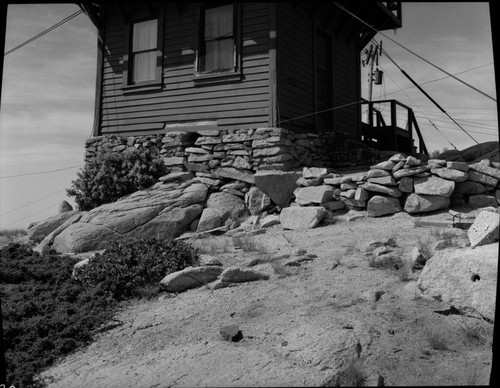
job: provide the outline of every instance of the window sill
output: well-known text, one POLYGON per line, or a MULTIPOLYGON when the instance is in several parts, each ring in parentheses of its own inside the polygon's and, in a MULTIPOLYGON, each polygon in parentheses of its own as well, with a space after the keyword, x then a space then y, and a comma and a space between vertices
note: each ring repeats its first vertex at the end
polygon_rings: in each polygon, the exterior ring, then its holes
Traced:
POLYGON ((212 84, 218 83, 237 82, 242 81, 242 75, 240 70, 235 72, 208 73, 195 73, 194 77, 194 81, 196 85, 212 84))
POLYGON ((124 85, 122 88, 123 94, 141 93, 143 92, 158 91, 162 90, 162 84, 160 83, 155 82, 153 83, 146 83, 135 85, 124 85))

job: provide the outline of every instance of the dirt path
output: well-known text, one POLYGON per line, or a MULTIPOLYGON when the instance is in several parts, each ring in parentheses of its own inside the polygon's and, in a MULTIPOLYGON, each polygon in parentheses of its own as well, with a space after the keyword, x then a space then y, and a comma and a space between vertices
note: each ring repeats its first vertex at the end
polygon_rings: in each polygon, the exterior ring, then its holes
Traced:
MULTIPOLYGON (((300 248, 318 257, 297 267, 273 267, 267 262, 253 268, 270 274, 270 280, 243 284, 233 287, 211 291, 204 287, 182 293, 176 296, 163 295, 153 301, 136 303, 118 314, 119 326, 100 335, 99 339, 88 347, 71 355, 43 374, 51 383, 48 387, 159 387, 182 386, 308 386, 333 385, 337 375, 351 365, 351 378, 355 370, 362 371, 368 384, 377 384, 380 374, 386 385, 441 385, 488 384, 491 362, 491 345, 471 345, 457 329, 458 323, 467 318, 459 315, 444 315, 436 313, 449 307, 439 302, 418 298, 412 288, 414 281, 402 281, 395 269, 371 268, 363 254, 369 241, 393 237, 406 256, 419 237, 430 232, 428 228, 414 227, 414 218, 403 212, 391 217, 358 219, 300 232, 283 230, 278 226, 255 238, 275 256, 292 253, 300 248), (445 332, 448 350, 434 350, 429 344, 425 332, 428 327, 439 327, 445 332), (244 338, 238 342, 224 341, 219 333, 220 326, 238 324, 244 338), (379 290, 383 293, 378 301, 372 301, 370 295, 379 290)), ((231 251, 216 256, 225 265, 243 265, 258 254, 231 251)), ((436 219, 452 218, 446 213, 426 217, 436 219)))

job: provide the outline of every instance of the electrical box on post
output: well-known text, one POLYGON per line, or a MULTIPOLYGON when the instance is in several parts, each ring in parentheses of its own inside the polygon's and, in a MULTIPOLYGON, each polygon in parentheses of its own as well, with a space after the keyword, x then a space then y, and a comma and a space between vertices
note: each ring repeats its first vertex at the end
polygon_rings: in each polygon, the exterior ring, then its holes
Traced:
POLYGON ((380 85, 382 84, 383 76, 383 71, 376 69, 374 73, 374 82, 376 85, 380 85))

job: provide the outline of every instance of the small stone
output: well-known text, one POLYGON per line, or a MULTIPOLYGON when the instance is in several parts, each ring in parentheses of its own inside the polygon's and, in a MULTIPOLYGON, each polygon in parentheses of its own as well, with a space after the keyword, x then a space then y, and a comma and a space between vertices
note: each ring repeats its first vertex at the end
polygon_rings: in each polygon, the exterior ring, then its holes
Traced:
POLYGON ((72 211, 73 209, 73 207, 66 201, 62 201, 59 206, 58 210, 58 214, 64 213, 65 212, 72 211))
POLYGON ((242 337, 242 333, 239 329, 239 325, 234 324, 230 325, 224 326, 220 328, 220 333, 223 339, 229 341, 235 342, 239 341, 242 337))
POLYGON ((345 206, 344 202, 340 201, 332 201, 324 203, 321 205, 324 207, 328 210, 334 211, 344 209, 345 207, 345 206))
POLYGON ((351 182, 346 182, 341 184, 340 189, 343 191, 345 191, 353 189, 357 189, 358 186, 355 183, 351 182))
POLYGON ((354 197, 355 200, 360 201, 364 201, 368 200, 370 196, 368 191, 361 187, 357 187, 354 197))
POLYGON ((395 179, 391 176, 386 176, 384 177, 370 178, 369 177, 368 182, 382 185, 389 186, 395 186, 399 184, 394 180, 395 179))
POLYGON ((269 275, 262 273, 252 269, 233 266, 228 268, 221 273, 219 278, 222 282, 233 283, 239 283, 255 281, 262 280, 269 280, 269 275))
POLYGON ((307 179, 324 178, 327 174, 328 176, 328 171, 326 168, 310 167, 304 167, 303 169, 302 176, 307 179))
POLYGON ((459 170, 464 172, 468 172, 469 168, 470 168, 468 164, 464 162, 450 161, 449 160, 446 164, 447 167, 451 169, 454 169, 459 170))
POLYGON ((396 163, 394 161, 390 160, 386 161, 384 161, 370 167, 370 169, 380 169, 389 171, 393 171, 392 170, 396 163))
POLYGON ((471 195, 468 200, 468 205, 473 208, 481 208, 491 206, 496 208, 498 205, 496 197, 492 195, 480 194, 476 194, 478 195, 471 195))
POLYGON ((159 178, 159 181, 163 183, 167 183, 175 181, 184 181, 190 179, 194 177, 192 173, 190 172, 172 172, 168 174, 159 178))
POLYGON ((367 206, 367 213, 368 217, 377 217, 389 214, 393 214, 402 210, 399 199, 398 198, 375 195, 368 201, 367 206))
POLYGON ((362 183, 361 187, 366 190, 372 192, 377 192, 389 195, 395 197, 400 197, 402 194, 397 188, 393 187, 389 187, 373 183, 368 182, 363 184, 362 183))
POLYGON ((402 177, 399 182, 399 186, 398 187, 401 192, 406 193, 412 193, 413 191, 413 178, 411 177, 402 177))
POLYGON ((391 174, 389 171, 380 169, 370 169, 366 174, 366 179, 383 177, 388 176, 392 175, 391 174))
POLYGON ((406 164, 412 167, 416 166, 420 166, 422 161, 412 156, 408 156, 406 160, 406 164))

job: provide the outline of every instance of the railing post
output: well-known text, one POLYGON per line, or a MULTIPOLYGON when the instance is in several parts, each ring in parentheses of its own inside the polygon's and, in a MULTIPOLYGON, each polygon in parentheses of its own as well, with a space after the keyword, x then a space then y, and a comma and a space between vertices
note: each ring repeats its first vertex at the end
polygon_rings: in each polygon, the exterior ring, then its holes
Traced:
POLYGON ((412 153, 413 151, 413 134, 412 136, 413 128, 413 112, 411 109, 407 109, 408 115, 407 121, 410 143, 410 147, 412 153))
POLYGON ((397 125, 396 118, 396 102, 395 100, 391 100, 390 104, 391 108, 391 130, 393 134, 394 138, 394 150, 398 150, 397 134, 396 129, 397 125))

